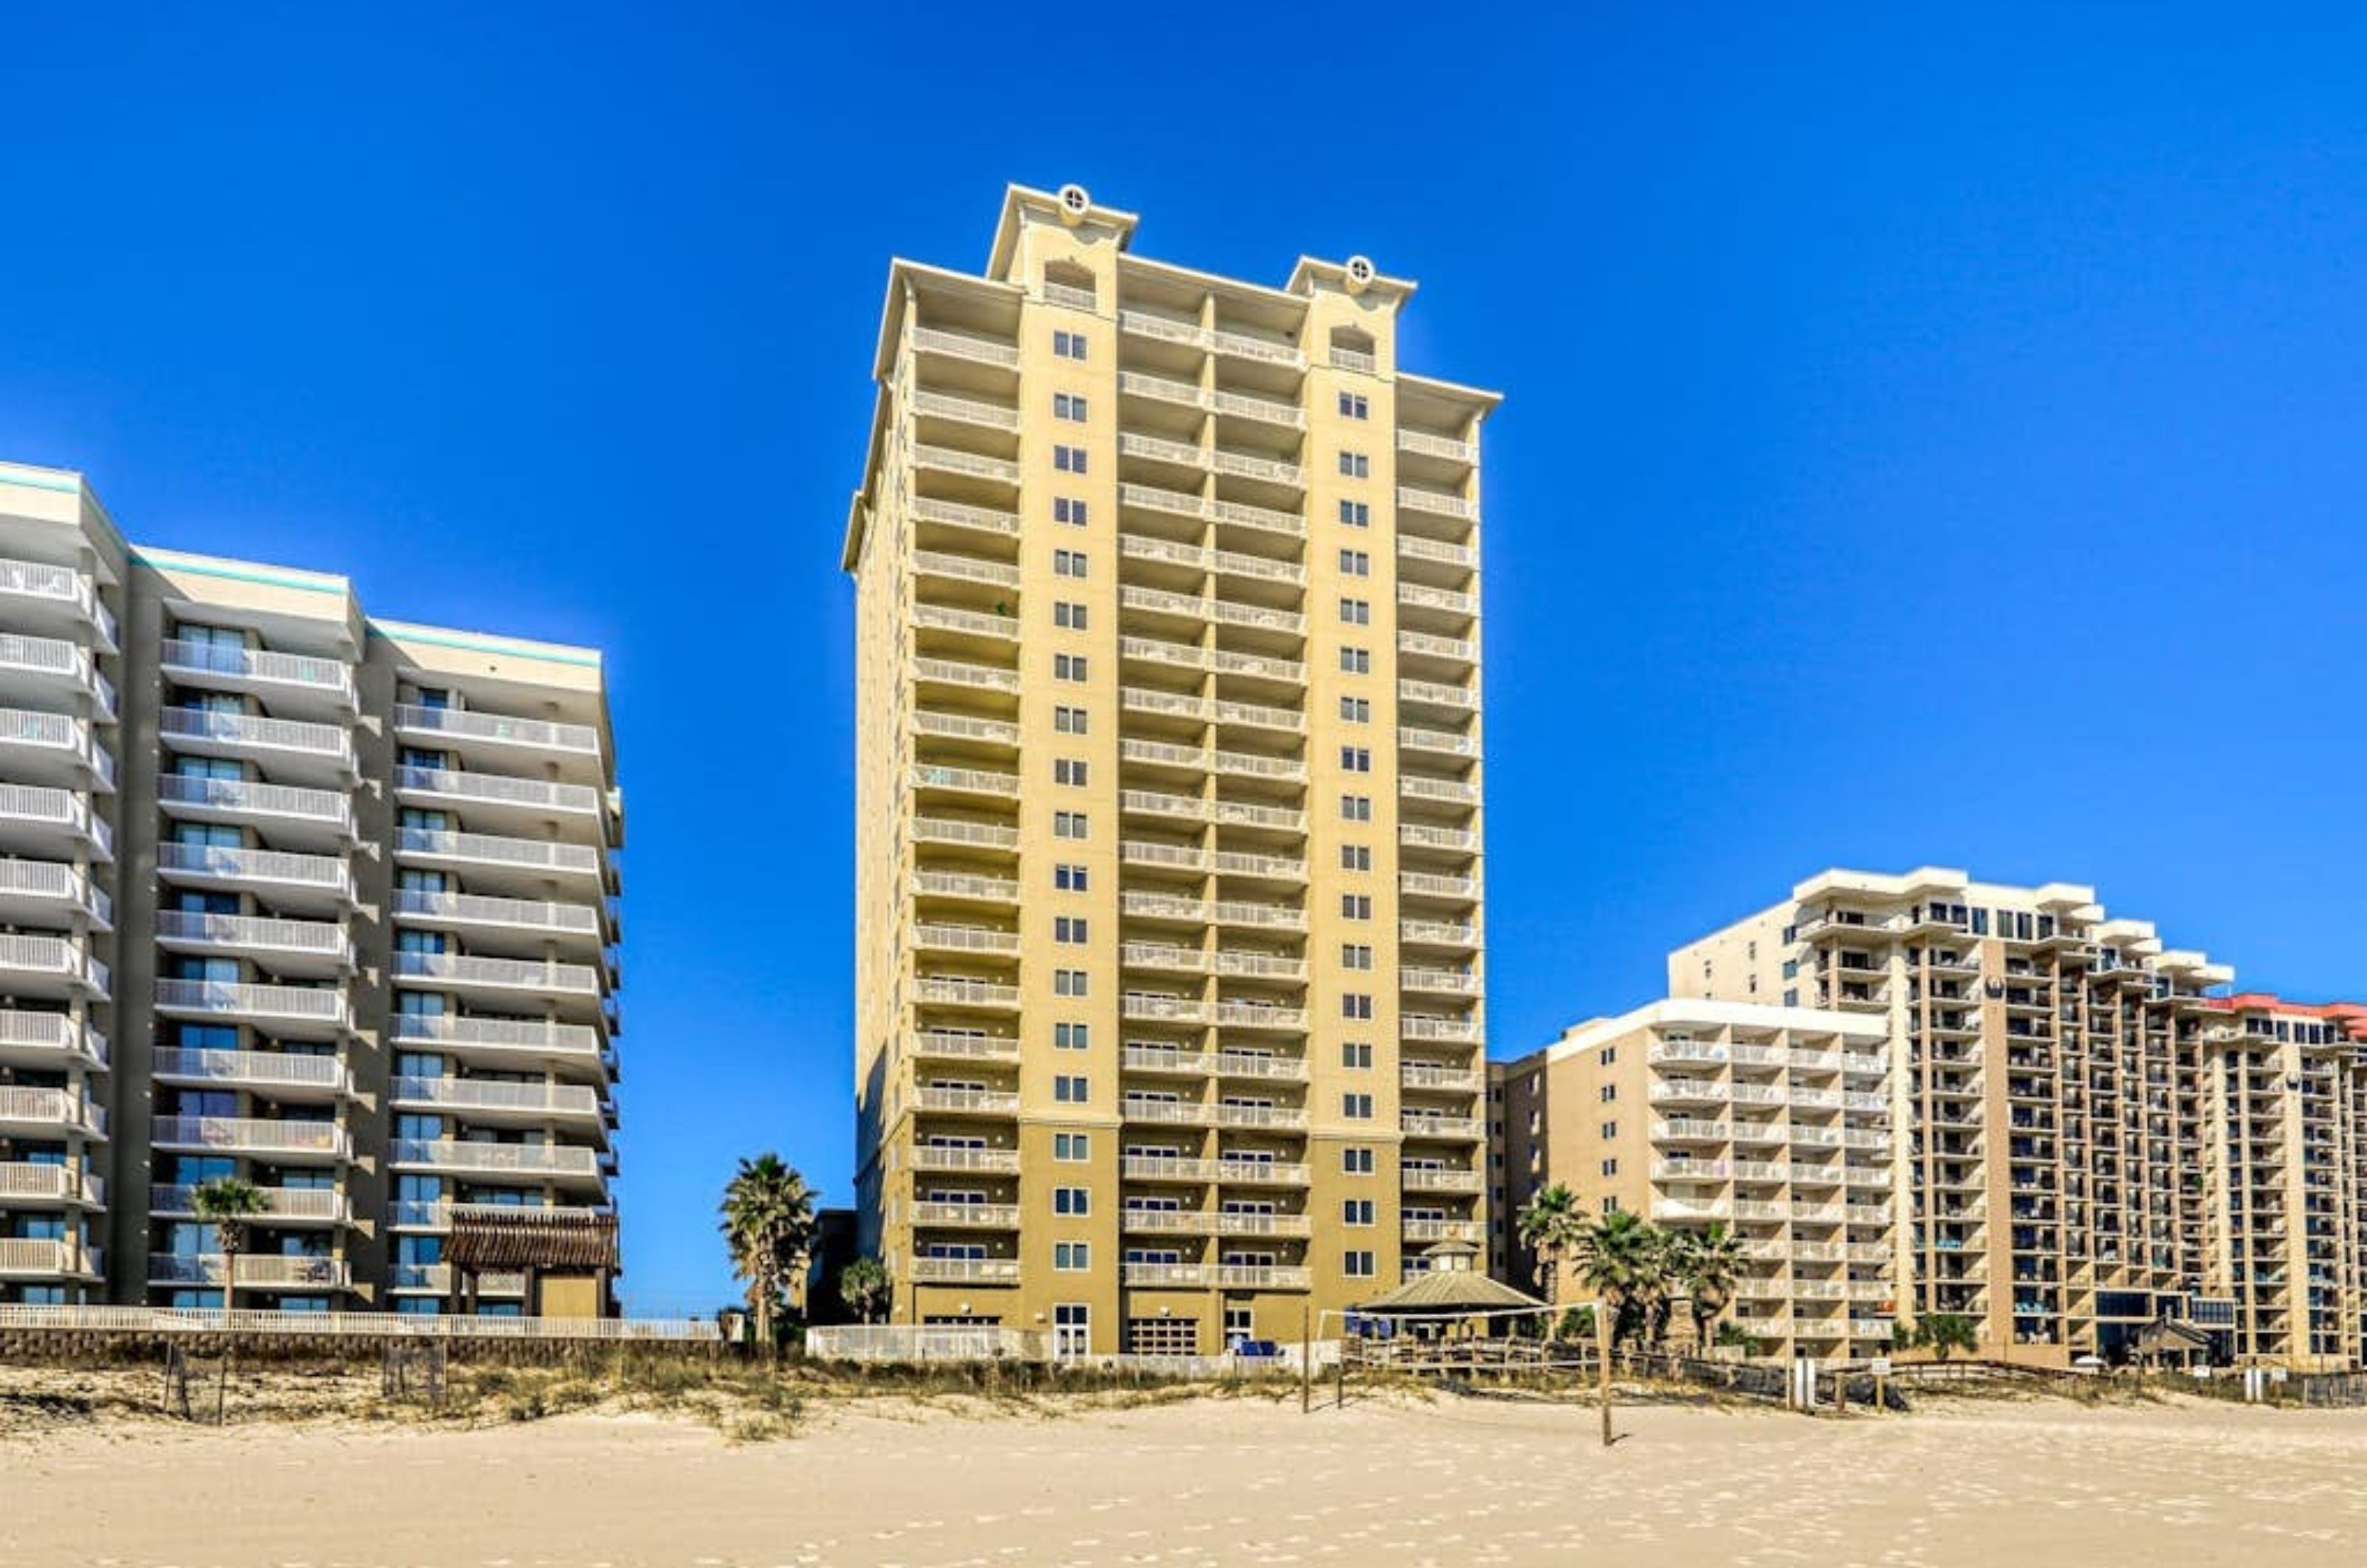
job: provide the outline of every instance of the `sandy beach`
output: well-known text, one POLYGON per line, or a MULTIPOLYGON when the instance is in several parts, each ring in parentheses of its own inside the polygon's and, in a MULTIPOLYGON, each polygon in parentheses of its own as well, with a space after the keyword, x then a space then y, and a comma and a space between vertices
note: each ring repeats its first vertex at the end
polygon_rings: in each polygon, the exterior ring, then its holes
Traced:
POLYGON ((736 1443, 705 1427, 664 1417, 583 1415, 474 1429, 106 1425, 15 1436, 0 1445, 0 1562, 10 1568, 625 1568, 629 1565, 1204 1565, 1241 1563, 1882 1565, 2327 1564, 2367 1551, 2367 1416, 2204 1406, 2091 1408, 2053 1402, 1965 1404, 1900 1417, 1811 1420, 1775 1414, 1645 1407, 1622 1416, 1628 1438, 1605 1454, 1585 1407, 1451 1401, 1430 1404, 1376 1400, 1302 1417, 1294 1403, 1256 1398, 1048 1416, 988 1415, 878 1402, 813 1416, 786 1440, 736 1443))

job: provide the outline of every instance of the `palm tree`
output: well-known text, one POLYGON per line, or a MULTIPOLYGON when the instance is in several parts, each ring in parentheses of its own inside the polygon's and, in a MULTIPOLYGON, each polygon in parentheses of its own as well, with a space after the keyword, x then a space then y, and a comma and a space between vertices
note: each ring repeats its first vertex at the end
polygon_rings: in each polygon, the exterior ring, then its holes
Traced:
MULTIPOLYGON (((1559 1265, 1585 1215, 1574 1194, 1563 1184, 1556 1183, 1534 1192, 1515 1217, 1520 1242, 1535 1255, 1535 1279, 1546 1292, 1547 1303, 1558 1305, 1559 1265)), ((1558 1337, 1560 1324, 1557 1314, 1554 1337, 1558 1337)))
POLYGON ((236 1260, 244 1248, 248 1222, 268 1211, 270 1201, 263 1189, 242 1178, 225 1175, 200 1183, 191 1191, 191 1211, 199 1221, 211 1224, 224 1260, 222 1320, 225 1329, 229 1325, 234 1290, 236 1260))
POLYGON ((775 1315, 787 1284, 809 1254, 814 1229, 814 1195, 799 1173, 769 1152, 752 1159, 743 1157, 720 1202, 720 1228, 729 1245, 734 1275, 745 1280, 761 1342, 776 1353, 775 1315))
POLYGON ((1630 1322, 1657 1297, 1665 1297, 1667 1274, 1666 1250, 1660 1232, 1631 1213, 1617 1210, 1578 1227, 1570 1251, 1579 1280, 1598 1297, 1597 1333, 1602 1435, 1605 1448, 1614 1442, 1611 1394, 1611 1361, 1623 1324, 1630 1322))
POLYGON ((1732 1299, 1742 1270, 1741 1242, 1723 1222, 1711 1222, 1703 1229, 1676 1232, 1670 1243, 1669 1263, 1675 1285, 1685 1293, 1695 1333, 1696 1352, 1705 1355, 1710 1344, 1711 1325, 1732 1299))
POLYGON ((891 1280, 884 1265, 878 1258, 866 1257, 855 1259, 840 1272, 838 1286, 842 1301, 866 1325, 874 1324, 889 1306, 891 1292, 891 1280))

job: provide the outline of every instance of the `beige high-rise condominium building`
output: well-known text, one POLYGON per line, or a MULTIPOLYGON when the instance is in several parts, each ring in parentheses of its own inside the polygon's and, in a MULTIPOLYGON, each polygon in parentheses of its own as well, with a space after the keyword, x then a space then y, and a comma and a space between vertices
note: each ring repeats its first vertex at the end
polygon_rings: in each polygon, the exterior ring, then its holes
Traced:
MULTIPOLYGON (((1499 1192, 1493 1262, 1501 1277, 1529 1289, 1536 1264, 1511 1222, 1532 1191, 1554 1182, 1568 1187, 1590 1213, 1629 1212, 1672 1231, 1727 1225, 1744 1255, 1729 1319, 1768 1355, 1857 1358, 1886 1352, 1895 1333, 1895 1178, 1887 1034, 1879 1019, 1827 1010, 1676 998, 1574 1028, 1544 1051, 1490 1067, 1499 1192)), ((1578 1301, 1585 1292, 1564 1281, 1562 1300, 1578 1301)))
POLYGON ((1553 1048, 1496 1070, 1497 1267, 1510 1279, 1526 1275, 1510 1215, 1547 1180, 1676 1224, 1729 1220, 1764 1267, 1736 1309, 1753 1337, 1790 1354, 1849 1356, 1881 1336, 1872 1318, 1968 1317, 1984 1354, 2063 1365, 2088 1355, 2119 1359, 2148 1325, 2165 1318, 2207 1336, 2218 1356, 2305 1367, 2356 1365, 2367 1348, 2365 1010, 2224 994, 2232 970, 2163 945, 2149 923, 2109 917, 2085 886, 1995 886, 1930 867, 1902 875, 1832 870, 1799 885, 1788 899, 1671 953, 1668 1003, 1576 1031, 1553 1048), (1830 1333, 1834 1299, 1850 1303, 1848 1339, 1830 1333), (1839 1078, 1798 1076, 1838 1052, 1839 1078), (1818 1156, 1835 1126, 1851 1159, 1818 1156), (1886 1192, 1873 1143, 1889 1138, 1886 1192))
POLYGON ((1129 249, 1137 220, 1069 189, 1010 191, 981 276, 895 262, 878 344, 877 417, 843 555, 858 592, 856 1077, 864 1240, 890 1266, 897 1321, 991 1323, 1047 1333, 1058 1353, 1216 1351, 1232 1336, 1297 1337, 1305 1308, 1335 1309, 1391 1286, 1427 1246, 1483 1239, 1478 434, 1495 397, 1400 368, 1396 315, 1413 289, 1363 261, 1301 261, 1279 290, 1145 259, 1129 249))
MULTIPOLYGON (((0 464, 0 1303, 219 1303, 224 1260, 191 1210, 191 1189, 218 1175, 248 1179, 268 1200, 238 1267, 236 1304, 296 1310, 446 1310, 454 1284, 439 1253, 456 1207, 477 1204, 611 1213, 617 872, 622 824, 599 655, 589 650, 368 619, 344 578, 129 546, 78 475, 0 464)), ((478 1298, 486 1311, 584 1311, 603 1303, 546 1300, 536 1281, 488 1275, 478 1298)))

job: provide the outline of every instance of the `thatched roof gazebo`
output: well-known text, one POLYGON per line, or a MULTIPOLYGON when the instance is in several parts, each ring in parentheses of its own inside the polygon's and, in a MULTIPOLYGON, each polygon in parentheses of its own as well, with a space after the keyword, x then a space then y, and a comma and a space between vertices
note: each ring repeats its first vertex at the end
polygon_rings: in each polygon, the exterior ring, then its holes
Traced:
POLYGON ((443 1256, 450 1267, 455 1311, 473 1314, 499 1276, 499 1295, 518 1297, 527 1316, 604 1317, 616 1315, 613 1282, 621 1267, 615 1213, 497 1205, 456 1205, 443 1256))

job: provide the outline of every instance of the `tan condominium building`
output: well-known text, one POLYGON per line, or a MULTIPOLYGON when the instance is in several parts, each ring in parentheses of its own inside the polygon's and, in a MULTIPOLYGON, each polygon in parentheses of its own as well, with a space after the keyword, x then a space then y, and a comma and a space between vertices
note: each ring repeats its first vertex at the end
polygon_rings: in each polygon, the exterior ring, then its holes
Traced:
MULTIPOLYGON (((1843 1010, 1676 998, 1572 1028, 1552 1044, 1516 1061, 1490 1065, 1496 1232, 1490 1262, 1507 1281, 1535 1289, 1536 1258, 1518 1236, 1517 1210, 1537 1189, 1565 1185, 1590 1213, 1630 1212, 1672 1232, 1724 1224, 1737 1238, 1744 1261, 1727 1318, 1763 1355, 1843 1359, 1887 1353, 1895 1332, 1897 1227, 1890 1055, 1882 1021, 1843 1010)), ((1561 1301, 1582 1300, 1584 1288, 1560 1280, 1561 1301)))
MULTIPOLYGON (((611 1213, 620 806, 597 652, 367 618, 343 577, 129 546, 79 475, 0 464, 0 1304, 220 1304, 225 1260, 192 1210, 192 1190, 215 1177, 243 1177, 266 1195, 235 1278, 234 1305, 295 1311, 453 1311, 459 1285, 440 1253, 454 1215, 473 1204, 611 1213)), ((492 1314, 605 1310, 605 1301, 545 1302, 536 1280, 489 1273, 466 1281, 473 1307, 492 1314)))
MULTIPOLYGON (((2137 1331, 2163 1317, 2214 1336, 2215 1351, 2305 1365, 2356 1360, 2361 1331, 2354 1242, 2333 1243, 2323 1271, 2265 1246, 2301 1239, 2308 1194, 2356 1213, 2355 1136, 2334 1102, 2352 1103, 2339 1019, 2313 1019, 2310 1043, 2274 1039, 2300 1015, 2231 1011, 2229 967, 2163 944, 2150 923, 2110 917, 2089 886, 1988 885, 1954 870, 1928 868, 1898 875, 1833 870, 1800 884, 1785 900, 1670 954, 1671 994, 1846 1010, 1879 1022, 1887 1033, 1900 1185, 1896 1268, 1902 1317, 1957 1314, 1972 1319, 1985 1354, 2056 1363, 2125 1356, 2137 1331), (2282 1073, 2240 1049, 2254 1022, 2269 1027, 2282 1073), (2290 1186, 2272 1200, 2253 1156, 2288 1159, 2290 1186), (2307 1303, 2318 1303, 2316 1349, 2305 1343, 2307 1303)), ((2307 1218, 2331 1227, 2337 1215, 2313 1209, 2307 1218)))
POLYGON ((1280 289, 1147 259, 1131 249, 1137 220, 1071 188, 1009 191, 982 274, 893 263, 876 358, 878 408, 842 559, 856 584, 858 639, 856 1059, 863 1240, 890 1267, 898 1322, 993 1324, 1045 1333, 1058 1354, 1214 1352, 1233 1338, 1297 1337, 1304 1312, 1338 1309, 1391 1286, 1426 1246, 1483 1237, 1478 428, 1497 398, 1400 367, 1396 317, 1414 289, 1363 260, 1299 262, 1280 289))

